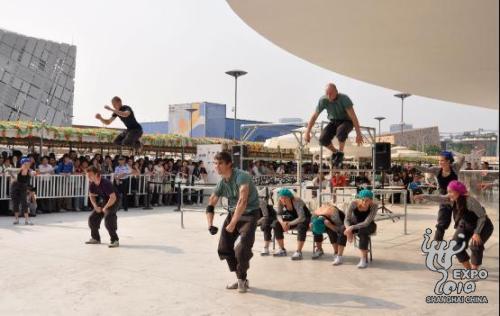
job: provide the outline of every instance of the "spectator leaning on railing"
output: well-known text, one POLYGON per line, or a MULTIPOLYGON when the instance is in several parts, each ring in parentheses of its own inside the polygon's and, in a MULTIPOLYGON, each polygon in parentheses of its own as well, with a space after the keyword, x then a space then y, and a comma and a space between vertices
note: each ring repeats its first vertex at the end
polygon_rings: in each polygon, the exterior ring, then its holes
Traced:
MULTIPOLYGON (((74 171, 74 166, 69 154, 64 154, 62 158, 62 161, 58 164, 56 169, 55 172, 56 174, 65 175, 71 175, 74 171)), ((58 209, 68 211, 72 210, 72 199, 70 198, 61 198, 63 199, 58 199, 58 209)), ((66 180, 62 185, 63 185, 67 184, 66 180)))
POLYGON ((118 159, 119 165, 115 167, 114 177, 116 185, 117 185, 120 196, 121 202, 122 208, 123 206, 124 211, 128 211, 128 197, 127 197, 129 182, 128 178, 131 173, 131 171, 126 163, 125 157, 121 156, 118 159))

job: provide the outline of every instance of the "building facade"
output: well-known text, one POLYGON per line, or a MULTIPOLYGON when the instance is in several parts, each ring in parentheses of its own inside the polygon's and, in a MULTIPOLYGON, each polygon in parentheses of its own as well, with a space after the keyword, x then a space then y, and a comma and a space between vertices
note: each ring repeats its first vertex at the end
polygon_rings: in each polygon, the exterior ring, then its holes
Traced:
MULTIPOLYGON (((141 124, 145 133, 156 134, 175 134, 196 137, 209 137, 233 139, 235 127, 233 118, 226 118, 226 105, 207 102, 196 102, 194 103, 174 104, 169 106, 169 120, 156 122, 142 122, 141 124)), ((292 124, 280 125, 269 127, 256 128, 247 140, 250 141, 264 141, 269 138, 287 134, 299 126, 292 124)), ((239 119, 236 122, 236 139, 239 141, 248 129, 241 129, 241 125, 250 124, 268 124, 268 122, 239 119)))
POLYGON ((405 131, 403 133, 399 132, 395 133, 387 133, 377 137, 377 141, 382 142, 388 142, 394 145, 400 146, 413 147, 418 150, 424 151, 424 149, 430 146, 441 146, 439 129, 436 125, 436 127, 422 128, 418 128, 405 131))
POLYGON ((72 126, 74 89, 76 46, 39 39, 0 29, 0 120, 14 121, 19 120, 44 121, 48 124, 58 126, 72 126))

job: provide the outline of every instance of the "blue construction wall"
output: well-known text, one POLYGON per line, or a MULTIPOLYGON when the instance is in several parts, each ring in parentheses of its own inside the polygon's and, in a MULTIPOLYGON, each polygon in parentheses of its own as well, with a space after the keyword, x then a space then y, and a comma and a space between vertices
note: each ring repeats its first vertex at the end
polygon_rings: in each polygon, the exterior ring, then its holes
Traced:
MULTIPOLYGON (((193 108, 198 110, 193 113, 193 129, 192 133, 193 137, 212 137, 233 139, 233 125, 234 119, 230 118, 226 118, 226 105, 207 102, 194 103, 178 104, 169 106, 169 122, 165 121, 157 122, 147 122, 141 123, 145 133, 152 134, 177 134, 189 136, 190 128, 190 122, 189 113, 184 109, 193 108)), ((258 128, 248 140, 251 141, 264 141, 269 138, 288 134, 293 130, 297 128, 297 125, 288 124, 278 126, 258 128)), ((236 139, 240 140, 241 124, 257 124, 266 122, 251 120, 242 120, 238 119, 236 122, 236 139)))
POLYGON ((201 107, 204 107, 205 115, 205 136, 209 137, 213 137, 224 138, 226 129, 226 105, 213 103, 203 102, 201 107))
POLYGON ((140 123, 143 128, 144 133, 147 134, 168 134, 168 121, 160 121, 156 122, 142 122, 140 123))

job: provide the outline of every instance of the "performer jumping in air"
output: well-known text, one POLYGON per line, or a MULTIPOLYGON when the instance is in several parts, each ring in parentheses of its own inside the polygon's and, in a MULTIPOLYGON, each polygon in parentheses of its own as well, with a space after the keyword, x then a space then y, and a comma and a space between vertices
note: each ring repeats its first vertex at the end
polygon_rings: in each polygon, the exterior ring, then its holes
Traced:
POLYGON ((491 236, 494 230, 494 227, 484 208, 476 199, 469 195, 466 186, 457 180, 452 180, 447 187, 447 194, 442 196, 428 195, 420 195, 414 198, 420 200, 433 200, 450 207, 455 221, 455 233, 453 238, 457 243, 454 249, 459 249, 464 242, 469 246, 471 254, 470 256, 465 249, 456 254, 458 261, 467 269, 471 269, 478 270, 482 264, 483 254, 485 249, 484 245, 491 236))
POLYGON ((109 248, 119 247, 119 238, 116 232, 117 230, 117 217, 116 213, 119 207, 119 202, 117 193, 112 183, 108 180, 101 177, 101 172, 96 166, 92 166, 87 169, 87 174, 90 182, 89 191, 89 195, 91 203, 94 209, 90 215, 88 221, 89 227, 91 231, 91 239, 85 243, 88 244, 100 244, 101 242, 99 231, 101 221, 104 218, 106 230, 107 229, 111 239, 111 243, 109 244, 109 248))
MULTIPOLYGON (((415 166, 415 168, 424 173, 430 173, 436 176, 438 183, 440 195, 446 195, 448 186, 451 181, 458 180, 458 174, 465 160, 465 157, 461 155, 457 155, 456 161, 452 152, 448 151, 443 151, 439 157, 439 167, 430 167, 430 168, 419 166, 415 166)), ((439 241, 443 241, 445 232, 449 227, 451 223, 453 210, 452 206, 447 203, 442 203, 439 207, 438 215, 434 240, 439 241)))
POLYGON ((344 158, 344 147, 349 134, 353 128, 356 130, 356 142, 359 146, 363 143, 363 139, 359 123, 350 98, 344 94, 339 93, 334 83, 328 83, 326 90, 325 95, 321 97, 316 108, 309 121, 305 135, 305 141, 309 143, 311 139, 311 131, 318 117, 322 111, 326 109, 330 121, 322 131, 319 141, 321 145, 329 149, 332 153, 332 165, 336 167, 340 166, 344 158), (337 150, 331 142, 336 135, 339 143, 339 147, 337 150))
POLYGON ((139 151, 141 150, 142 146, 140 139, 143 133, 142 126, 138 123, 136 119, 133 111, 131 107, 127 105, 122 105, 122 100, 117 95, 111 99, 112 107, 107 104, 104 108, 112 112, 112 116, 108 119, 103 118, 99 113, 94 116, 104 124, 108 125, 112 123, 118 116, 122 122, 123 122, 127 129, 118 135, 115 139, 114 144, 121 146, 130 146, 134 148, 139 151))
POLYGON ((21 167, 17 175, 17 179, 12 185, 12 195, 13 208, 15 216, 15 221, 12 223, 15 225, 19 224, 19 214, 21 210, 24 214, 25 220, 25 225, 33 225, 29 218, 29 209, 27 201, 27 193, 31 175, 32 171, 30 169, 32 162, 30 158, 24 157, 20 161, 21 167))
POLYGON ((232 159, 230 154, 226 152, 220 152, 215 157, 215 167, 218 173, 222 178, 217 184, 212 195, 210 196, 206 212, 209 232, 214 236, 218 230, 213 224, 214 214, 214 208, 220 197, 228 198, 229 212, 222 226, 218 249, 218 253, 221 260, 226 260, 231 272, 235 272, 238 279, 236 283, 228 285, 226 289, 237 289, 241 293, 245 293, 249 287, 249 283, 247 277, 247 272, 250 260, 253 256, 252 249, 255 239, 255 232, 258 218, 260 214, 259 201, 256 187, 249 174, 233 167, 232 159), (238 237, 240 241, 235 248, 235 243, 238 237))

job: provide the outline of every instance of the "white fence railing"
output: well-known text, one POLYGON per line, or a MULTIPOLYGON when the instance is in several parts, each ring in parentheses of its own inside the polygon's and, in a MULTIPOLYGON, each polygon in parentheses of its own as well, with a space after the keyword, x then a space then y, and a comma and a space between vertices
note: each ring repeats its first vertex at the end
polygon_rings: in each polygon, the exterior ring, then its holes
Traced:
MULTIPOLYGON (((30 185, 35 188, 38 199, 71 198, 88 197, 89 182, 87 176, 83 174, 76 175, 37 175, 30 178, 30 185)), ((127 195, 167 194, 175 192, 179 182, 186 184, 186 180, 182 181, 181 179, 170 176, 161 176, 145 175, 129 176, 125 179, 120 180, 116 178, 114 174, 106 174, 101 176, 109 180, 118 186, 123 185, 126 187, 121 187, 127 195)), ((11 185, 16 179, 10 175, 0 175, 0 200, 6 200, 10 199, 11 185)))

